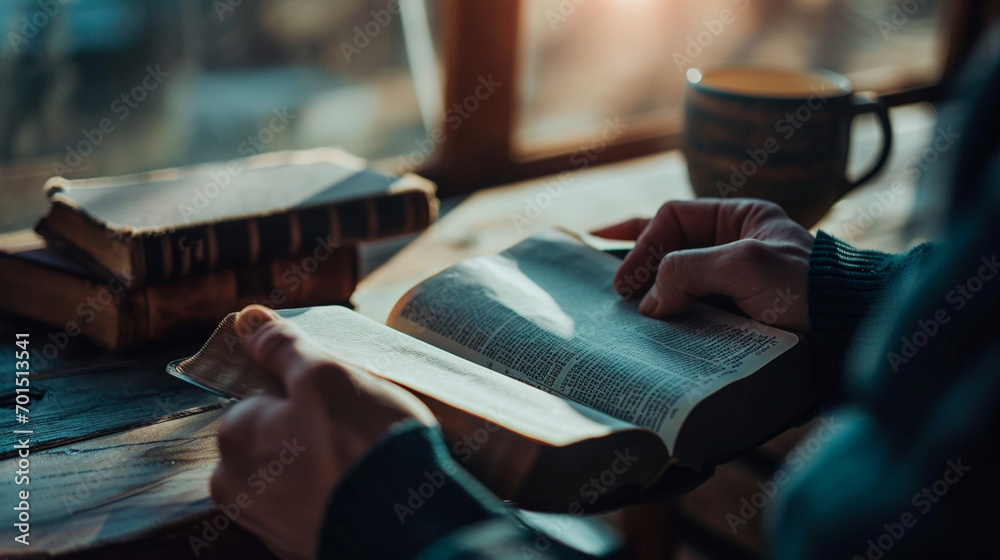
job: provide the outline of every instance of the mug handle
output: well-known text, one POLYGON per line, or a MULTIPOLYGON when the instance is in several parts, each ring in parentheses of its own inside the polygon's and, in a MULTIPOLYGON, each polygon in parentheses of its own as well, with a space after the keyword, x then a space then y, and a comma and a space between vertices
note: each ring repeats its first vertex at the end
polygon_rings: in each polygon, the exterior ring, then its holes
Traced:
POLYGON ((844 190, 838 196, 842 196, 851 190, 873 178, 886 164, 892 148, 892 130, 887 107, 883 101, 871 92, 854 94, 852 101, 852 109, 851 120, 858 116, 868 113, 874 113, 879 120, 882 130, 883 139, 882 148, 878 158, 869 170, 853 181, 846 181, 844 190))

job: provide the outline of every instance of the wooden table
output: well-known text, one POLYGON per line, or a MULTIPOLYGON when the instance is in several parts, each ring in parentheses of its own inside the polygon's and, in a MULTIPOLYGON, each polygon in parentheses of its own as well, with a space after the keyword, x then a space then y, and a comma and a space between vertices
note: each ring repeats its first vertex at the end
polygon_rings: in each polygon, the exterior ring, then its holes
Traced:
MULTIPOLYGON (((168 348, 161 354, 121 359, 95 353, 73 340, 50 370, 33 372, 28 424, 17 423, 14 408, 13 357, 15 333, 27 327, 9 319, 0 326, 0 368, 4 372, 0 396, 5 408, 0 414, 0 507, 0 555, 35 556, 70 553, 79 558, 135 557, 166 558, 198 553, 198 557, 270 557, 257 540, 239 527, 211 528, 212 521, 225 525, 209 499, 207 482, 217 460, 215 434, 228 402, 165 375, 165 362, 191 353, 192 348, 168 348), (14 512, 19 490, 30 490, 30 547, 15 543, 14 512), (30 438, 30 486, 16 485, 17 435, 30 438)), ((399 296, 420 280, 463 259, 499 251, 534 232, 557 224, 587 230, 636 216, 652 214, 666 200, 692 198, 682 156, 673 152, 623 163, 567 173, 474 194, 364 280, 354 298, 360 312, 382 322, 399 296)), ((910 214, 914 198, 913 178, 906 167, 934 135, 935 113, 921 106, 894 110, 896 148, 887 175, 841 200, 820 226, 859 245, 897 251, 917 240, 904 236, 900 226, 910 214), (862 217, 898 181, 896 196, 873 224, 862 217)), ((801 436, 801 430, 775 439, 748 460, 759 468, 746 477, 739 467, 722 466, 714 479, 677 503, 689 509, 706 534, 726 533, 724 514, 734 506, 729 501, 759 480, 801 436)), ((674 504, 669 507, 646 506, 608 517, 642 548, 643 557, 660 557, 670 548, 683 557, 694 557, 681 541, 664 539, 662 525, 679 514, 674 504)), ((761 550, 759 515, 733 546, 750 555, 761 550)), ((58 329, 31 327, 31 350, 36 353, 59 340, 58 329)), ((862 127, 854 141, 855 165, 861 166, 877 139, 862 127)))

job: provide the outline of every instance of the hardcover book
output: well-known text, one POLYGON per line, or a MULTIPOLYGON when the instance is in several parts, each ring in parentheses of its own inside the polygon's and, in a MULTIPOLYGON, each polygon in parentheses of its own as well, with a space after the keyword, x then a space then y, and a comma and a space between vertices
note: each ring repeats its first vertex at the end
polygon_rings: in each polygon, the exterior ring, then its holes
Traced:
POLYGON ((287 257, 238 268, 221 269, 169 283, 152 284, 136 288, 127 288, 121 279, 110 277, 45 246, 43 240, 31 231, 0 235, 0 310, 51 325, 71 336, 82 335, 109 349, 123 350, 147 343, 186 335, 199 328, 208 331, 229 313, 252 303, 259 303, 278 308, 349 302, 358 280, 358 256, 355 246, 330 247, 329 253, 296 258, 287 257))
POLYGON ((44 186, 51 206, 35 229, 49 239, 53 247, 91 261, 111 275, 123 279, 129 287, 172 280, 220 269, 252 265, 309 251, 318 244, 339 245, 422 231, 437 217, 436 185, 413 174, 395 177, 373 170, 366 162, 335 148, 269 153, 233 161, 114 177, 76 180, 54 177, 44 186))
MULTIPOLYGON (((525 507, 555 510, 596 509, 679 493, 707 477, 716 465, 759 444, 810 414, 819 403, 803 337, 701 303, 682 316, 667 320, 650 319, 638 313, 637 302, 622 300, 611 288, 619 260, 564 233, 547 232, 528 239, 500 254, 468 260, 417 285, 398 302, 385 326, 344 308, 333 306, 281 311, 282 316, 337 360, 398 384, 418 395, 437 415, 455 458, 499 496, 525 507)), ((235 314, 227 317, 199 353, 169 365, 168 372, 226 396, 241 398, 261 392, 279 392, 272 375, 259 371, 244 353, 234 327, 235 314)))

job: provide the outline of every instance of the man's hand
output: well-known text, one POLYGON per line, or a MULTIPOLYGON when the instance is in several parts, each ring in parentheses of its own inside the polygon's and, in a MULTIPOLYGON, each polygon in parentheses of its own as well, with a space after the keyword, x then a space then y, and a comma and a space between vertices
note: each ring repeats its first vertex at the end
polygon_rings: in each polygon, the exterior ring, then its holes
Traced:
POLYGON ((325 507, 335 487, 352 466, 397 422, 414 418, 430 426, 436 422, 430 411, 414 396, 400 387, 361 371, 335 364, 327 353, 300 336, 298 330, 263 306, 249 306, 237 316, 237 333, 252 333, 244 339, 247 355, 282 381, 287 397, 257 396, 238 403, 227 415, 219 431, 220 462, 211 478, 211 493, 217 504, 241 506, 236 521, 261 537, 277 554, 285 558, 312 558, 316 555, 325 507))
POLYGON ((802 331, 809 330, 809 319, 806 294, 809 259, 814 239, 808 231, 790 219, 778 205, 766 201, 704 199, 685 202, 677 201, 664 204, 653 219, 635 219, 594 232, 598 236, 619 239, 636 239, 635 247, 624 260, 615 277, 615 289, 625 298, 644 296, 638 309, 647 316, 661 318, 679 314, 703 296, 714 294, 730 295, 742 310, 752 317, 770 324, 802 331))

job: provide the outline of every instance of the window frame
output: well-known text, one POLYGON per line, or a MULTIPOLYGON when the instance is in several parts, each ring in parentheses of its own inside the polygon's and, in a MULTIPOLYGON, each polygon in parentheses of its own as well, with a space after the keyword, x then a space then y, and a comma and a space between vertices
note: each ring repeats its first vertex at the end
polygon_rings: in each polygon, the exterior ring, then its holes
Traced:
MULTIPOLYGON (((482 84, 481 77, 500 83, 478 109, 462 119, 459 126, 447 128, 430 163, 418 171, 438 184, 441 197, 468 193, 479 189, 561 172, 573 167, 570 161, 571 151, 526 155, 516 153, 514 140, 517 113, 519 64, 521 57, 521 30, 522 0, 440 0, 444 78, 444 110, 461 103, 482 84)), ((922 101, 934 102, 943 98, 948 84, 952 82, 979 38, 1000 13, 1000 1, 955 0, 945 3, 944 69, 939 79, 930 83, 901 83, 880 94, 889 107, 922 101)), ((609 144, 593 164, 605 164, 679 148, 683 145, 680 131, 664 133, 638 130, 624 135, 609 144)))

